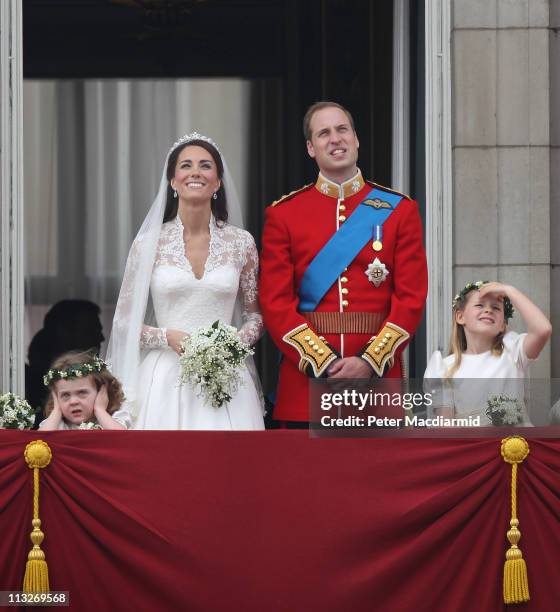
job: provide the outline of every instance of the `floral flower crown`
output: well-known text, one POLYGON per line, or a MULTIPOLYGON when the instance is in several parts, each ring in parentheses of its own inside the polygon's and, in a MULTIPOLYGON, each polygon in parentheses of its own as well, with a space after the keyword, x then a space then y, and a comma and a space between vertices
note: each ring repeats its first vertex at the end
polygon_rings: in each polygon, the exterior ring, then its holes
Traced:
MULTIPOLYGON (((469 292, 474 290, 478 290, 485 284, 490 281, 480 281, 467 283, 463 289, 458 293, 454 296, 452 305, 455 310, 460 302, 464 301, 466 297, 469 292)), ((512 317, 514 313, 514 309, 512 304, 508 297, 504 297, 503 301, 504 309, 504 317, 506 322, 512 317)))
POLYGON ((45 386, 48 386, 52 381, 57 380, 73 378, 80 378, 96 372, 100 372, 107 368, 107 365, 100 357, 96 356, 87 362, 73 364, 67 368, 62 370, 56 369, 51 369, 44 375, 43 380, 45 386))
POLYGON ((206 142, 213 146, 222 158, 222 154, 217 144, 210 138, 195 131, 188 134, 184 135, 177 140, 172 146, 169 151, 169 155, 179 146, 186 143, 197 140, 201 140, 206 142))

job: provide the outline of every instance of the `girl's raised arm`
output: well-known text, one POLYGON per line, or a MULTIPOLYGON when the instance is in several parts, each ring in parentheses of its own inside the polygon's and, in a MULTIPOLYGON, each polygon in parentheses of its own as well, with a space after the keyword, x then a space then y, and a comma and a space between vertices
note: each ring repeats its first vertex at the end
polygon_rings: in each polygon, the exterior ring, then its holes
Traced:
POLYGON ((494 293, 509 298, 513 306, 519 313, 523 319, 527 327, 527 335, 524 341, 523 349, 526 355, 529 359, 536 359, 539 355, 552 333, 552 325, 546 316, 537 305, 532 302, 528 297, 515 287, 495 282, 491 282, 484 285, 480 288, 480 293, 481 297, 487 294, 494 293))

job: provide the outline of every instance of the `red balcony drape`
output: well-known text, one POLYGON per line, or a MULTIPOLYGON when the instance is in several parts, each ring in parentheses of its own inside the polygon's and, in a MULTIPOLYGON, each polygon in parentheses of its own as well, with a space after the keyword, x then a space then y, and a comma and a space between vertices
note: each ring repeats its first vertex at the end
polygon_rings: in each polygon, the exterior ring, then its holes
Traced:
MULTIPOLYGON (((71 610, 244 612, 479 611, 502 610, 502 572, 510 514, 510 468, 500 457, 500 439, 310 439, 305 431, 233 432, 136 432, 84 431, 47 433, 0 431, 0 590, 20 590, 30 541, 32 505, 32 474, 23 459, 24 447, 32 439, 44 439, 54 452, 51 465, 41 472, 40 513, 52 590, 70 591, 71 610)), ((527 560, 531 600, 515 610, 557 611, 560 600, 558 561, 560 553, 560 440, 529 438, 530 454, 519 470, 518 505, 523 556, 527 560)))

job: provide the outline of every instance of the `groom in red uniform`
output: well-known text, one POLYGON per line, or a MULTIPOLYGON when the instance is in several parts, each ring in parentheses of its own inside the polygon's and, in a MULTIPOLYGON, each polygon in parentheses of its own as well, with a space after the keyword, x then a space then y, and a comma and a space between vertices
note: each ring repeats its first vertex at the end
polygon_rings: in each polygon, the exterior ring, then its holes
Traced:
POLYGON ((317 181, 285 196, 267 208, 262 245, 260 288, 260 301, 265 323, 274 341, 283 353, 274 416, 277 421, 308 421, 308 377, 359 378, 403 376, 402 350, 414 333, 422 315, 427 292, 427 270, 422 227, 416 202, 404 195, 364 179, 357 165, 359 142, 350 113, 336 102, 319 102, 310 107, 303 120, 308 153, 317 163, 319 170, 317 181))

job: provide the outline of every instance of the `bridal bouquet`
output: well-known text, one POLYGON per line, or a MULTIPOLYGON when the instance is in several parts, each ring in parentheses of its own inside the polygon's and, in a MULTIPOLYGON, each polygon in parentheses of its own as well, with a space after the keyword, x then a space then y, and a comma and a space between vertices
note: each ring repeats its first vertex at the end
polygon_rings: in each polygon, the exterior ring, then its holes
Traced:
POLYGON ((103 428, 99 424, 89 421, 91 422, 87 422, 83 421, 78 427, 79 430, 102 430, 103 428))
POLYGON ((11 393, 7 393, 0 396, 0 428, 9 429, 29 429, 33 426, 35 419, 35 415, 34 411, 27 401, 11 393))
POLYGON ((200 328, 184 339, 182 343, 183 351, 180 357, 180 364, 181 370, 179 383, 189 383, 198 390, 198 395, 203 397, 204 401, 217 409, 231 400, 238 387, 241 378, 240 369, 246 358, 254 353, 250 346, 240 340, 235 327, 216 321, 210 327, 200 328))
POLYGON ((486 414, 490 419, 493 426, 517 425, 523 421, 523 410, 518 398, 501 395, 495 395, 490 397, 487 402, 486 414))

